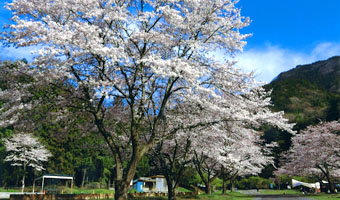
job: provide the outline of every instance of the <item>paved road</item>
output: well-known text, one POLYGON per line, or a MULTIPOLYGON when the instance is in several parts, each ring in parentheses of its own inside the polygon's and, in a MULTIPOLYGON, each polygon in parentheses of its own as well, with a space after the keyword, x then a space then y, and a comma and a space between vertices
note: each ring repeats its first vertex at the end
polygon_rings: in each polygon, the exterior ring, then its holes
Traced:
POLYGON ((244 194, 252 195, 255 196, 254 200, 288 200, 312 200, 312 199, 304 197, 302 197, 295 195, 264 195, 260 193, 255 190, 237 190, 240 192, 244 194))

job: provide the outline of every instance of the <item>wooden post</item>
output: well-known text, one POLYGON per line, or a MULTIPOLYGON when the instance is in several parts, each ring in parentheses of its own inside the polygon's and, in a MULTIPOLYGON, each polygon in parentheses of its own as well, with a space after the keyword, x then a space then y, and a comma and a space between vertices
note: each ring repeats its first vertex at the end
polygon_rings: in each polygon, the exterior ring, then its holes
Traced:
POLYGON ((73 178, 72 176, 71 183, 71 194, 73 194, 73 178))
POLYGON ((45 195, 44 186, 44 177, 43 175, 42 182, 42 191, 45 195))
POLYGON ((33 192, 34 194, 35 186, 35 182, 36 180, 34 178, 33 187, 33 192))

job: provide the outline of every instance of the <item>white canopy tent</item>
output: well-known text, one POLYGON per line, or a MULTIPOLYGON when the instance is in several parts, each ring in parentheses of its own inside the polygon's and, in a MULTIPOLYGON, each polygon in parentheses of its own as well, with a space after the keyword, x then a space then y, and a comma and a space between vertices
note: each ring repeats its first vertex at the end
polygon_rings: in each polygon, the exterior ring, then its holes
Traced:
POLYGON ((52 179, 67 180, 71 180, 71 194, 73 191, 73 178, 74 180, 73 176, 65 175, 60 175, 46 174, 48 175, 44 175, 35 179, 34 178, 33 187, 33 194, 35 191, 35 182, 38 180, 42 179, 41 191, 44 191, 44 187, 45 179, 52 179))
POLYGON ((314 188, 320 189, 320 184, 319 182, 313 183, 309 183, 298 181, 294 179, 292 179, 292 186, 293 188, 301 185, 309 188, 313 188, 316 189, 314 188))

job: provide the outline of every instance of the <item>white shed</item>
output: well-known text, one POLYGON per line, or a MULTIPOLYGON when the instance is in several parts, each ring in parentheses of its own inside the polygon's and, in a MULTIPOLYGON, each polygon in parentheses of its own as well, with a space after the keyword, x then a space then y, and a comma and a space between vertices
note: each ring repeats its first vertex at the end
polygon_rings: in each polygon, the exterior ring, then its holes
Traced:
MULTIPOLYGON (((71 186, 70 184, 71 189, 71 193, 72 193, 73 187, 73 176, 67 175, 61 175, 51 174, 48 174, 44 175, 35 179, 34 178, 33 187, 33 194, 35 191, 35 185, 36 181, 41 180, 41 192, 45 193, 46 192, 46 188, 45 184, 46 180, 50 179, 61 180, 70 180, 71 182, 71 186)), ((55 187, 54 189, 55 191, 53 192, 57 193, 57 189, 55 187)), ((50 187, 49 189, 51 190, 50 187)))

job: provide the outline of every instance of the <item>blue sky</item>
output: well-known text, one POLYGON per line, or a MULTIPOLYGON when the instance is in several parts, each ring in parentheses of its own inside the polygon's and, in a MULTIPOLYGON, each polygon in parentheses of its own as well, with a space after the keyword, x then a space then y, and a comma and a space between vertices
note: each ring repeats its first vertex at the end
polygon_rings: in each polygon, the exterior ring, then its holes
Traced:
POLYGON ((267 82, 269 82, 281 72, 289 70, 299 64, 308 64, 319 60, 323 60, 336 55, 340 55, 340 0, 240 0, 237 5, 241 8, 242 15, 250 18, 252 22, 249 27, 245 28, 241 32, 254 34, 247 41, 248 43, 242 54, 238 55, 236 59, 239 61, 238 66, 250 70, 254 70, 258 75, 258 79, 267 82))
MULTIPOLYGON (((241 32, 254 34, 248 40, 243 53, 237 55, 235 59, 238 60, 237 66, 247 71, 255 71, 257 75, 257 79, 265 82, 269 82, 281 72, 289 70, 299 64, 308 64, 319 60, 323 60, 336 55, 340 55, 340 0, 240 0, 237 5, 241 10, 242 15, 250 18, 252 22, 249 27, 245 28, 241 32)), ((0 58, 10 59, 24 58, 29 58, 29 49, 0 48, 0 58)), ((0 0, 0 27, 9 22, 10 13, 3 8, 5 0, 0 0)))

